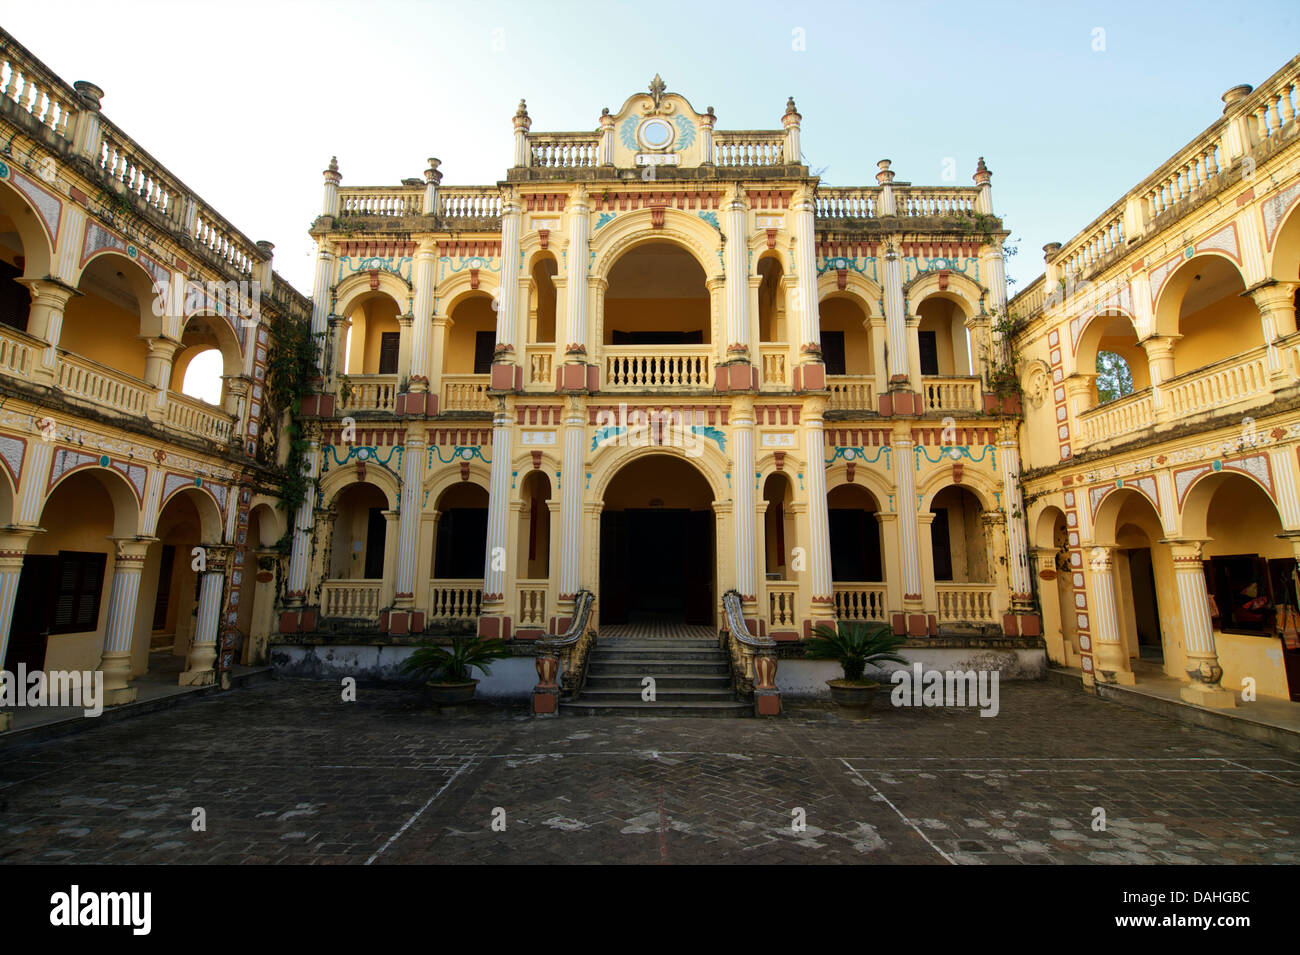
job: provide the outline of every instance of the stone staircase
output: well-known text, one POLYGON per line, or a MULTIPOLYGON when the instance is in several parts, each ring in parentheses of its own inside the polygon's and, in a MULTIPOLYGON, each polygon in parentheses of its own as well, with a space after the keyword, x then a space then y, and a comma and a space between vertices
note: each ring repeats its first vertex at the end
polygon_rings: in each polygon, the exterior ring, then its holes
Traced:
POLYGON ((714 638, 660 637, 649 635, 598 640, 589 660, 586 684, 576 699, 559 704, 563 712, 578 715, 732 717, 752 716, 752 705, 738 700, 733 690, 728 657, 714 638), (655 692, 653 702, 642 699, 645 677, 653 677, 655 692))

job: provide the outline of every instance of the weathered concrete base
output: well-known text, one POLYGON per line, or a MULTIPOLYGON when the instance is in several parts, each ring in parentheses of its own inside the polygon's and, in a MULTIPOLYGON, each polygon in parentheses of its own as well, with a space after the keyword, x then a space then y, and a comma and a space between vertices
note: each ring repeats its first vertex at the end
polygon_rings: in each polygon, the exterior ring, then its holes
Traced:
MULTIPOLYGON (((408 681, 411 677, 401 672, 401 664, 417 649, 410 645, 393 646, 378 644, 313 645, 273 644, 270 648, 270 661, 277 677, 314 680, 337 680, 348 677, 364 680, 387 681, 408 681)), ((476 692, 476 699, 527 702, 532 700, 537 675, 532 656, 506 658, 491 664, 492 674, 485 677, 474 671, 479 681, 476 692)))
POLYGON ((1184 701, 1195 705, 1218 709, 1236 709, 1236 702, 1234 694, 1220 686, 1213 686, 1197 682, 1193 682, 1181 688, 1180 697, 1184 701))
POLYGON ((10 729, 12 721, 12 716, 8 713, 0 713, 0 732, 4 732, 10 729))
MULTIPOLYGON (((910 661, 921 663, 925 671, 999 671, 999 681, 1043 679, 1047 671, 1047 658, 1045 649, 920 648, 906 647, 899 652, 910 661)), ((798 659, 782 659, 779 663, 776 681, 778 691, 792 698, 829 698, 830 693, 825 681, 842 677, 841 667, 833 661, 817 661, 798 659)), ((891 663, 882 670, 868 669, 868 675, 886 682, 887 673, 899 668, 891 663)))
POLYGON ((132 703, 136 701, 138 694, 137 688, 132 686, 109 690, 105 689, 103 705, 108 706, 117 706, 132 703))
POLYGON ((216 684, 216 675, 213 669, 192 670, 183 671, 179 676, 178 686, 206 686, 216 684))

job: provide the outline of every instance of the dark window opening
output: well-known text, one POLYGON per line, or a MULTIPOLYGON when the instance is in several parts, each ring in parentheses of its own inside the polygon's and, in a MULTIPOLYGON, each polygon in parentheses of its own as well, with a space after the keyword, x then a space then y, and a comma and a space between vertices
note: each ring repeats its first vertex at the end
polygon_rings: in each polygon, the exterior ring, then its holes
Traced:
POLYGON ((382 507, 371 507, 368 512, 366 550, 363 573, 365 579, 383 579, 383 572, 386 540, 387 520, 382 507))
POLYGON ((400 345, 400 332, 382 332, 381 337, 378 373, 389 375, 398 373, 400 345))
POLYGON ((873 511, 833 508, 828 511, 828 523, 831 558, 832 580, 838 582, 877 582, 883 580, 879 526, 873 511))
POLYGON ((845 337, 843 331, 823 331, 821 335, 822 354, 826 375, 846 375, 845 337))
POLYGON ((488 510, 484 508, 452 508, 440 515, 438 521, 434 576, 438 579, 478 579, 483 577, 485 569, 486 539, 488 510))
POLYGON ((59 551, 56 581, 54 618, 50 630, 51 634, 95 631, 98 622, 107 554, 100 553, 59 551))
POLYGON ((26 331, 30 312, 31 297, 27 289, 15 280, 22 275, 22 269, 6 262, 0 261, 0 322, 21 331, 26 331))
POLYGON ((474 374, 490 374, 495 346, 495 331, 478 331, 475 335, 474 374))
POLYGON ((175 553, 176 549, 174 545, 167 544, 162 547, 156 599, 151 630, 160 631, 165 629, 173 577, 175 553))
POLYGON ((936 510, 934 514, 934 519, 931 525, 932 549, 935 581, 953 582, 953 575, 951 553, 951 543, 947 510, 936 510))
POLYGON ((936 332, 932 330, 918 332, 920 368, 921 375, 937 376, 939 372, 939 364, 936 332))

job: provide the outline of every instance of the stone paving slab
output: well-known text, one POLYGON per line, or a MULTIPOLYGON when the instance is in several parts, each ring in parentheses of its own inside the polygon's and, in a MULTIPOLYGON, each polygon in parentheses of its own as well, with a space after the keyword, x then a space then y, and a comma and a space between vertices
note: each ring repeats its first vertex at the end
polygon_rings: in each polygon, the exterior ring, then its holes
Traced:
POLYGON ((1002 684, 1000 715, 982 719, 976 710, 896 709, 885 705, 858 719, 821 704, 790 705, 779 719, 602 718, 535 720, 521 707, 483 704, 439 712, 412 689, 361 686, 356 703, 344 703, 333 684, 276 681, 44 742, 23 743, 0 750, 0 861, 91 863, 687 863, 1296 863, 1300 856, 1295 820, 1300 759, 1285 751, 1112 704, 1046 683, 1002 684), (206 832, 190 828, 196 806, 206 811, 206 832), (1092 829, 1097 809, 1106 811, 1106 831, 1092 829))

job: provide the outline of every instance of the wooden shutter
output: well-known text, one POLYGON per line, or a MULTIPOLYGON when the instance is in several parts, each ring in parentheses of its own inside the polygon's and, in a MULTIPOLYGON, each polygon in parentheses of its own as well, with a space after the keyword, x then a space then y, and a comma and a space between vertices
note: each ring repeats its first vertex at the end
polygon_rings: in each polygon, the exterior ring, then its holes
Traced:
POLYGON ((56 591, 54 616, 51 633, 76 633, 96 630, 103 587, 106 554, 100 553, 60 551, 56 578, 56 591))
POLYGON ((383 332, 381 336, 378 374, 397 374, 400 348, 400 332, 383 332))
POLYGON ((936 331, 918 331, 920 374, 935 376, 939 375, 939 368, 936 331))

